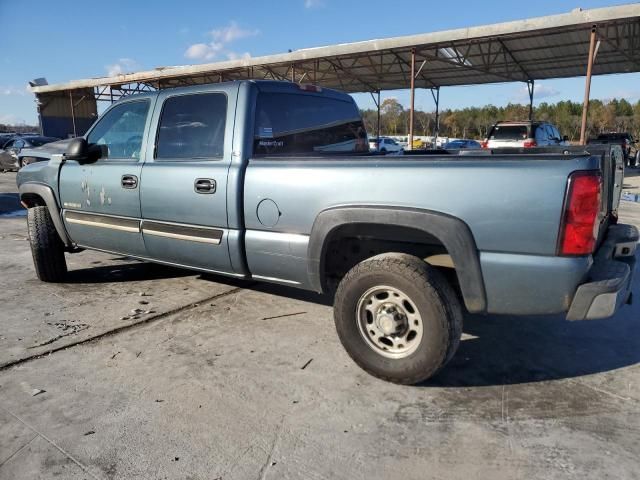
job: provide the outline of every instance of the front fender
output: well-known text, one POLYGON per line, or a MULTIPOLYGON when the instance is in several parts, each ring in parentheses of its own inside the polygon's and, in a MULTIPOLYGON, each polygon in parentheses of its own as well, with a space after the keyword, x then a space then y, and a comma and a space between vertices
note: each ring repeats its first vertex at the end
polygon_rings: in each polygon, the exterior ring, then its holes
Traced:
POLYGON ((60 213, 60 208, 57 202, 52 188, 44 184, 33 182, 21 183, 19 187, 20 200, 24 202, 28 205, 34 196, 39 197, 44 201, 45 205, 48 209, 57 232, 66 247, 72 248, 73 246, 64 226, 60 213))

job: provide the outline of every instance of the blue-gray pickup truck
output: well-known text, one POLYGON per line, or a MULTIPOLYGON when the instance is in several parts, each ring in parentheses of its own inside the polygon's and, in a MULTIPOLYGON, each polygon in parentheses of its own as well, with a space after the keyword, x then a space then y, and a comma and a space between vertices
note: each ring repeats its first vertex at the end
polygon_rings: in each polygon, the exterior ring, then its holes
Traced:
POLYGON ((559 150, 442 153, 429 155, 386 156, 369 153, 367 135, 355 102, 346 94, 313 86, 271 81, 240 81, 165 90, 127 97, 109 107, 84 136, 70 142, 66 153, 21 169, 17 178, 21 200, 28 209, 28 231, 37 276, 43 281, 63 282, 67 269, 64 254, 91 249, 207 272, 282 284, 334 295, 334 320, 340 340, 354 361, 372 375, 394 382, 411 384, 423 381, 441 369, 454 354, 461 337, 463 311, 479 314, 554 314, 565 312, 569 320, 605 318, 629 301, 638 232, 633 226, 617 224, 617 210, 623 174, 623 157, 618 147, 609 146, 592 151, 567 146, 559 150))

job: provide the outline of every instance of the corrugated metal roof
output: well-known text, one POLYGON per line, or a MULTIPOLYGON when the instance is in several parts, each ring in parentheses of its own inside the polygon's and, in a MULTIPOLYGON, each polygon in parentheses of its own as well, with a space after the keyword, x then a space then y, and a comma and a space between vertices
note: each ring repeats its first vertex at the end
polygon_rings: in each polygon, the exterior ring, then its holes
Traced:
POLYGON ((596 26, 600 43, 593 75, 640 71, 640 3, 626 5, 586 10, 577 9, 566 14, 446 31, 305 49, 288 53, 207 64, 169 67, 115 76, 73 81, 55 85, 32 87, 32 91, 38 94, 83 88, 140 84, 155 88, 243 79, 284 79, 306 83, 312 83, 349 92, 360 92, 409 88, 411 52, 416 50, 416 87, 423 88, 581 76, 585 75, 591 27, 596 26))

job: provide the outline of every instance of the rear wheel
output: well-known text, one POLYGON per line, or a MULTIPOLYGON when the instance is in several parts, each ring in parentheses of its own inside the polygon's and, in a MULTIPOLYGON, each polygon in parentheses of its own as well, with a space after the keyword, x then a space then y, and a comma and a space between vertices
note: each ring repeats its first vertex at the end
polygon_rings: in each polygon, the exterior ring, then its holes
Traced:
POLYGON ((41 206, 29 208, 27 214, 28 232, 34 265, 38 278, 43 281, 48 282, 59 282, 63 280, 67 272, 67 267, 64 252, 64 245, 56 230, 47 207, 41 206))
POLYGON ((336 295, 334 307, 334 318, 339 338, 350 356, 364 370, 380 379, 403 384, 414 384, 432 377, 452 358, 458 346, 462 330, 462 310, 456 294, 442 275, 419 258, 404 254, 383 254, 363 261, 350 270, 340 283, 336 295))

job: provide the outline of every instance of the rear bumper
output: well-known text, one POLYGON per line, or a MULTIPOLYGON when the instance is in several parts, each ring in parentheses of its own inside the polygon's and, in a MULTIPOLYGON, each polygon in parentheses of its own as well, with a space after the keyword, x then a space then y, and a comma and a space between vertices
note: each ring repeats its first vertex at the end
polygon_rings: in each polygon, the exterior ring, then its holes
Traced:
POLYGON ((594 262, 589 272, 587 282, 579 286, 574 296, 567 315, 568 320, 600 319, 610 317, 624 304, 630 302, 632 280, 636 262, 635 255, 638 239, 638 231, 635 226, 622 224, 610 226, 605 240, 594 256, 594 262))

